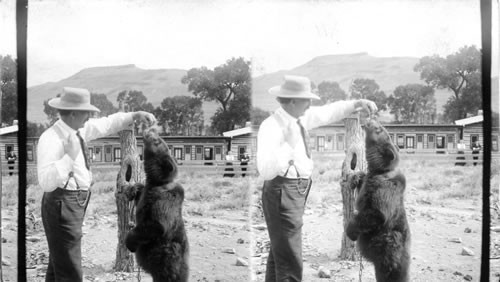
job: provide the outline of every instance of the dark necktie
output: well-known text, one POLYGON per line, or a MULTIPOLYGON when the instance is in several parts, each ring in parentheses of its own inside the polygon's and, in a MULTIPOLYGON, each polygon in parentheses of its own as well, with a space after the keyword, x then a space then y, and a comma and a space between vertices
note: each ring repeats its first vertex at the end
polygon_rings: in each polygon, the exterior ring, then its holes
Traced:
POLYGON ((89 170, 90 168, 89 164, 89 160, 87 156, 87 148, 84 141, 79 132, 78 130, 76 134, 78 136, 80 143, 82 152, 84 157, 85 163, 86 168, 89 170))
POLYGON ((299 119, 297 121, 298 126, 299 125, 301 133, 305 148, 306 152, 308 158, 311 158, 311 155, 309 145, 309 139, 308 134, 304 127, 302 125, 299 119))

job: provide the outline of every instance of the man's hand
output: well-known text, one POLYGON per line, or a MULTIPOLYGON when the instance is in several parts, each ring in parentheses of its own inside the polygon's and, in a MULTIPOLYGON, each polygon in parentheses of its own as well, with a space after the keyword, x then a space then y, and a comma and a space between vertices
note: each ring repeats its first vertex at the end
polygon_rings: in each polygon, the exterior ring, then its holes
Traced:
POLYGON ((64 152, 74 160, 75 160, 81 150, 81 147, 79 139, 76 135, 77 134, 70 134, 67 140, 65 140, 63 144, 64 148, 64 152))
POLYGON ((135 112, 133 116, 134 121, 141 124, 142 123, 144 127, 149 127, 155 124, 157 121, 154 115, 150 113, 143 111, 137 111, 139 112, 135 112))
POLYGON ((356 111, 362 111, 364 112, 370 117, 375 114, 378 110, 378 109, 375 103, 372 101, 364 99, 360 99, 356 101, 354 105, 356 111))

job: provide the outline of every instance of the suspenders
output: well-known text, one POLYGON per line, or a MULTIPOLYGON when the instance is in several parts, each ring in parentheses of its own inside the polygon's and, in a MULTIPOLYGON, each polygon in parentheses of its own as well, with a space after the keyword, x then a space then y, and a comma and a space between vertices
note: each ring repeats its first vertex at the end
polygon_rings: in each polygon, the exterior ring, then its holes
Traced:
MULTIPOLYGON (((82 191, 75 177, 74 176, 74 172, 72 171, 70 171, 68 175, 68 178, 65 184, 62 188, 62 189, 66 189, 66 188, 68 185, 71 178, 75 181, 76 187, 79 192, 82 191)), ((64 140, 64 136, 62 131, 61 130, 58 126, 54 126, 52 127, 61 140, 64 140)), ((89 199, 90 191, 88 191, 87 196, 84 202, 82 203, 78 202, 79 205, 81 206, 85 206, 87 203, 89 199)))
MULTIPOLYGON (((286 177, 290 168, 293 166, 296 172, 297 178, 300 178, 300 175, 298 171, 296 166, 294 165, 294 161, 292 160, 290 160, 288 164, 290 164, 285 172, 284 177, 286 177)), ((283 128, 285 127, 285 123, 277 114, 273 114, 273 115, 275 119, 278 123, 281 128, 283 128)))

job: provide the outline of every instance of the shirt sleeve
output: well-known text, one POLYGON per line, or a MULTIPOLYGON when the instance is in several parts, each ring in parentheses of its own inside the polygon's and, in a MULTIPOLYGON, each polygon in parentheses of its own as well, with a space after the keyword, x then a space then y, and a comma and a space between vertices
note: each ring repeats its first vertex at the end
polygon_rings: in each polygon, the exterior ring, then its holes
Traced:
POLYGON ((310 107, 305 113, 303 117, 300 118, 303 125, 307 130, 321 126, 327 125, 333 123, 342 119, 348 116, 355 111, 355 100, 349 100, 347 101, 339 101, 328 104, 321 106, 310 107))
POLYGON ((107 136, 114 134, 122 130, 129 128, 133 125, 133 113, 124 113, 120 112, 108 116, 96 119, 89 119, 85 124, 83 130, 83 136, 82 136, 85 141, 88 141, 107 136))
POLYGON ((259 129, 257 140, 257 168, 260 174, 265 180, 269 180, 277 176, 283 167, 288 166, 288 161, 293 159, 292 149, 288 143, 283 142, 283 134, 276 122, 269 118, 262 123, 259 129))
POLYGON ((45 192, 50 192, 54 190, 58 187, 62 187, 67 180, 69 173, 72 169, 74 162, 69 155, 65 154, 64 151, 63 141, 52 131, 46 132, 40 137, 37 148, 37 175, 39 184, 44 191, 45 192))

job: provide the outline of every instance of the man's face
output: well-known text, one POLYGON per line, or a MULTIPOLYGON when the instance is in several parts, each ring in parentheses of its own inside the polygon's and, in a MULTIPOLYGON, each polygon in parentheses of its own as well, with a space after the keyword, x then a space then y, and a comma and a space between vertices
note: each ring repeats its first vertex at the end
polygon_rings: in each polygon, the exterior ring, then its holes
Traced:
POLYGON ((311 100, 309 99, 293 99, 291 103, 292 105, 293 116, 297 118, 303 115, 304 115, 305 111, 309 108, 311 104, 311 100))
POLYGON ((90 112, 86 111, 73 111, 72 116, 73 114, 73 128, 76 129, 83 128, 84 125, 88 120, 90 116, 90 112))

